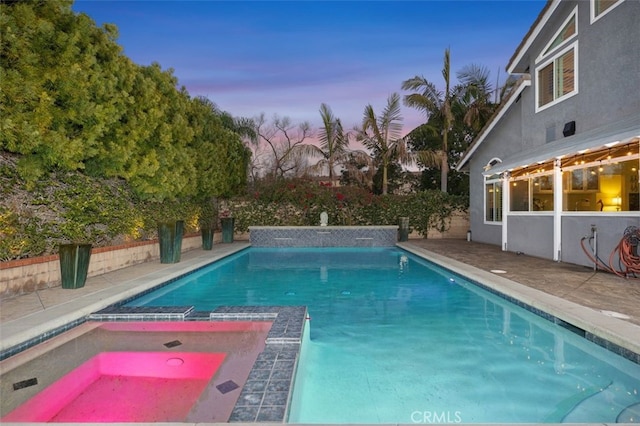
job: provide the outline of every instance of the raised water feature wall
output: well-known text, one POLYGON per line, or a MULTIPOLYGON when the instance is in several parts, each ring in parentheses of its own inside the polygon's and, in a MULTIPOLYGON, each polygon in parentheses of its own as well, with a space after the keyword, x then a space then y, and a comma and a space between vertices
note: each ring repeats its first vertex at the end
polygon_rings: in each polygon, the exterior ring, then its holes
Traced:
POLYGON ((251 244, 255 247, 381 247, 394 246, 398 239, 398 225, 391 226, 300 226, 296 227, 278 226, 257 226, 249 227, 251 244))

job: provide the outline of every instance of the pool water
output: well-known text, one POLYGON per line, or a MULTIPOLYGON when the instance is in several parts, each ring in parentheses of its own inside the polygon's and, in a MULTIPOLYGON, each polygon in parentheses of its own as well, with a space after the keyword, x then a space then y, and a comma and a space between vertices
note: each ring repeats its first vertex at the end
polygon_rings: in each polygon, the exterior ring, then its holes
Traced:
POLYGON ((208 311, 222 305, 307 305, 311 318, 310 341, 304 343, 288 422, 295 423, 388 423, 559 422, 637 422, 640 417, 640 366, 472 284, 422 259, 396 248, 356 249, 332 248, 313 249, 251 248, 214 264, 129 303, 133 306, 195 305, 196 310, 208 311))

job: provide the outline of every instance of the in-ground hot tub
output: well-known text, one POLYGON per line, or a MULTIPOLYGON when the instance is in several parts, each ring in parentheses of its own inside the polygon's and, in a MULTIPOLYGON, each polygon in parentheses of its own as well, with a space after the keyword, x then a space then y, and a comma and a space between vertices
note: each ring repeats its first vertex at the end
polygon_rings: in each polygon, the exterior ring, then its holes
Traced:
POLYGON ((222 362, 227 354, 221 353, 150 352, 104 352, 95 356, 39 393, 4 417, 1 421, 38 422, 160 422, 183 421, 222 362))
POLYGON ((112 422, 227 422, 258 355, 264 350, 266 339, 273 323, 269 321, 216 321, 134 322, 88 322, 0 362, 0 391, 2 395, 0 415, 0 422, 82 422, 87 423, 112 422))
POLYGON ((394 246, 398 239, 398 225, 388 226, 280 226, 249 226, 251 244, 255 247, 385 247, 394 246))

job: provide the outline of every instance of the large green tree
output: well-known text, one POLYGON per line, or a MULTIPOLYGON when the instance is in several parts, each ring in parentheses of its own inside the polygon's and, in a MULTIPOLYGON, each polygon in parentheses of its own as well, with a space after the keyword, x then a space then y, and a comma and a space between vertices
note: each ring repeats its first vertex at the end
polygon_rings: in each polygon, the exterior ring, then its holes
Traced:
POLYGON ((396 161, 405 165, 413 163, 414 158, 407 148, 407 144, 401 136, 402 126, 402 118, 400 108, 400 97, 396 92, 388 97, 386 106, 378 117, 370 103, 365 108, 362 123, 360 127, 355 128, 356 139, 371 151, 376 162, 382 169, 382 193, 386 195, 388 191, 388 170, 392 162, 396 161))
POLYGON ((118 33, 113 25, 106 25, 99 29, 90 18, 83 14, 77 15, 71 11, 71 0, 51 1, 3 2, 0 17, 1 38, 0 49, 0 148, 23 155, 18 164, 21 175, 33 182, 50 169, 73 170, 84 168, 84 161, 95 155, 99 141, 109 127, 120 121, 126 96, 119 81, 119 68, 121 64, 121 49, 115 42, 118 33))
POLYGON ((195 154, 194 159, 197 176, 193 197, 201 208, 200 222, 203 227, 216 227, 218 198, 228 198, 243 191, 246 186, 249 151, 242 142, 240 135, 227 127, 234 127, 235 120, 230 114, 221 112, 213 102, 203 97, 198 97, 192 100, 190 117, 194 135, 191 146, 192 150, 195 154))
MULTIPOLYGON (((416 76, 403 82, 402 89, 415 92, 404 96, 404 103, 425 113, 428 122, 413 130, 408 136, 412 148, 418 152, 419 163, 426 167, 437 167, 440 171, 440 187, 442 192, 447 192, 449 182, 454 184, 456 188, 454 192, 461 193, 461 187, 466 181, 455 173, 453 182, 449 178, 449 164, 455 163, 477 134, 490 118, 496 107, 490 100, 493 89, 489 81, 489 73, 487 68, 473 64, 463 67, 456 75, 459 83, 452 86, 450 71, 450 51, 446 48, 442 72, 445 88, 442 92, 437 89, 435 84, 422 76, 416 76)), ((426 180, 434 182, 431 174, 426 180)))

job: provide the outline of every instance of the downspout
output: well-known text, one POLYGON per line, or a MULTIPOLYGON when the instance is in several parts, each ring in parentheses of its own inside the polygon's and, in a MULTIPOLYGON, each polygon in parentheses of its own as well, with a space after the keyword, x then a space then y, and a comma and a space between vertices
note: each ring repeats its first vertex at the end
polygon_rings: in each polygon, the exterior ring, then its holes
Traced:
POLYGON ((554 198, 553 227, 553 245, 554 249, 553 256, 553 260, 560 262, 562 259, 561 253, 562 247, 562 243, 561 239, 562 231, 563 191, 563 185, 561 165, 561 159, 556 159, 554 163, 554 169, 553 176, 554 182, 553 187, 554 189, 553 194, 554 198))
POLYGON ((503 213, 502 218, 502 228, 501 245, 503 251, 507 251, 508 233, 508 218, 510 211, 510 194, 509 179, 510 175, 509 172, 504 172, 502 179, 502 209, 503 213))

